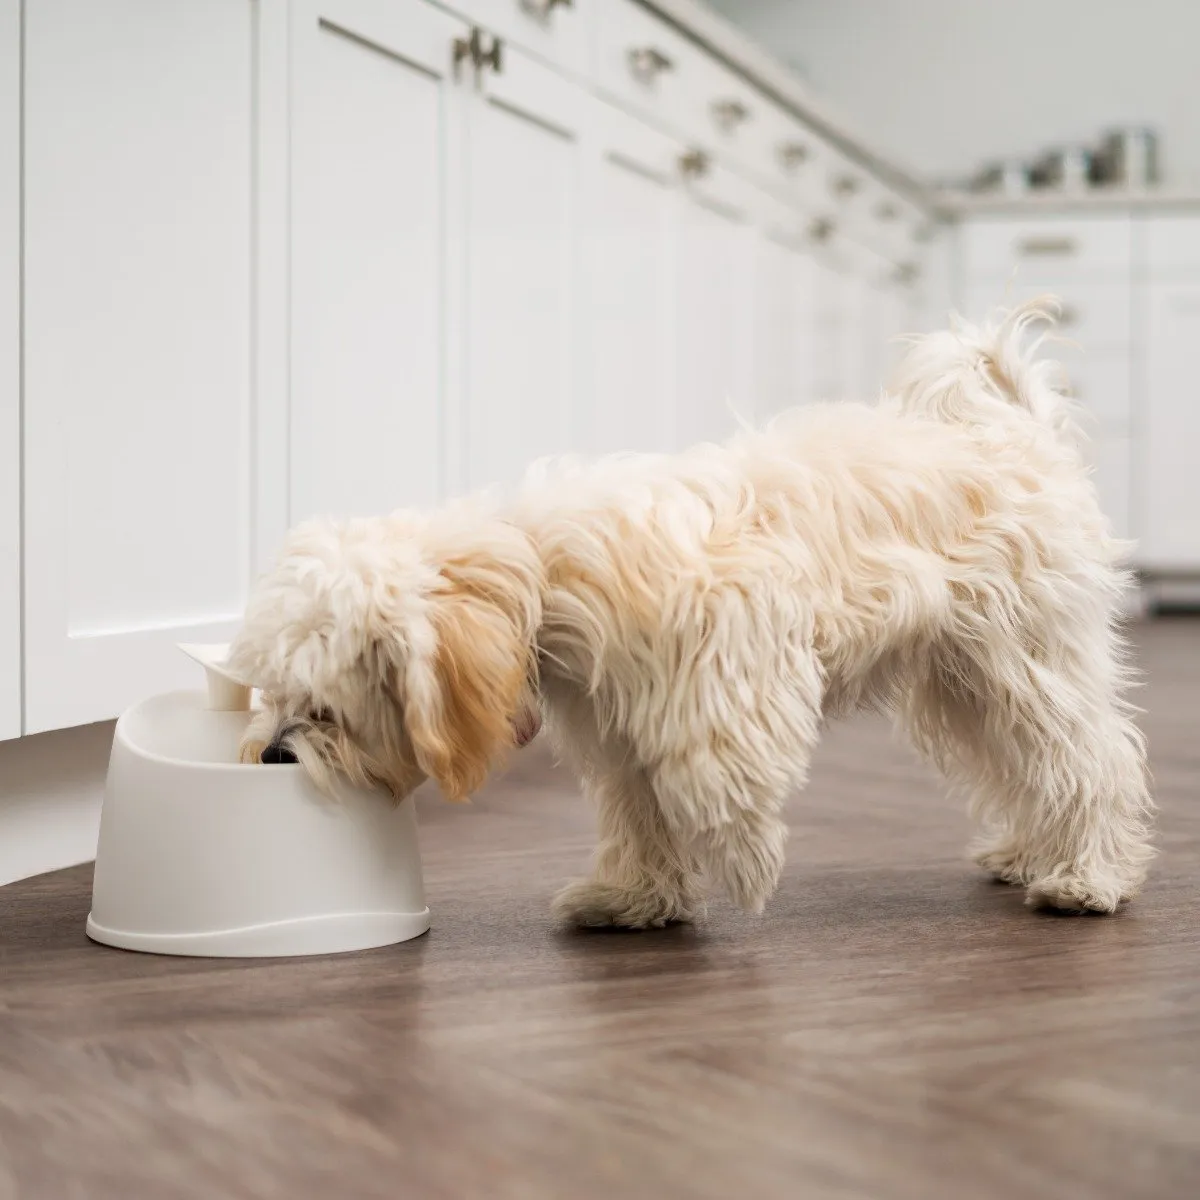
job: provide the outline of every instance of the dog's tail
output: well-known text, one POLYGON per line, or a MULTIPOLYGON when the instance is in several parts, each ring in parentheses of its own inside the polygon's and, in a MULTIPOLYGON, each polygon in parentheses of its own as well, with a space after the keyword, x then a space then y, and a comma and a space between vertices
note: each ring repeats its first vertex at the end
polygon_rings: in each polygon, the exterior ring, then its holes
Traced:
POLYGON ((967 425, 991 424, 1006 411, 1011 415, 1013 408, 1029 413, 1040 423, 1066 433, 1074 428, 1072 403, 1061 389, 1062 371, 1057 363, 1036 357, 1043 337, 1029 337, 1030 328, 1039 323, 1052 325, 1060 310, 1056 297, 1042 296, 1017 306, 987 324, 975 325, 954 317, 950 328, 916 338, 896 371, 889 391, 903 411, 967 425))

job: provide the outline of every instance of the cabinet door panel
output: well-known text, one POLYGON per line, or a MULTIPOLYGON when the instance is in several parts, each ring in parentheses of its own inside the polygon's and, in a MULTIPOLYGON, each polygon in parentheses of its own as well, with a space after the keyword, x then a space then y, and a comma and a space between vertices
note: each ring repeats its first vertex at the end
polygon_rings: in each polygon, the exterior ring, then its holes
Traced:
POLYGON ((856 305, 856 281, 831 260, 817 263, 814 272, 815 333, 814 338, 814 389, 817 399, 823 401, 853 399, 858 378, 861 350, 856 305))
POLYGON ((194 670, 169 648, 175 640, 217 640, 229 635, 243 602, 253 555, 254 462, 251 429, 252 163, 254 103, 254 5, 247 0, 218 0, 202 5, 149 5, 133 0, 46 0, 25 8, 25 281, 26 725, 29 732, 105 718, 148 691, 194 679, 194 670))
POLYGON ((589 399, 580 434, 588 451, 626 451, 665 452, 677 448, 674 381, 674 290, 675 224, 678 196, 673 177, 665 170, 679 152, 674 142, 605 107, 598 107, 596 139, 590 164, 586 253, 589 399))
POLYGON ((293 339, 292 516, 368 514, 435 502, 442 495, 445 472, 444 412, 447 396, 447 233, 450 157, 454 151, 462 90, 451 75, 453 41, 466 31, 462 23, 416 0, 303 0, 293 15, 293 339))
POLYGON ((1132 444, 1128 436, 1111 433, 1101 433, 1089 442, 1085 452, 1099 496, 1101 507, 1111 523, 1113 534, 1120 539, 1132 538, 1135 532, 1131 500, 1132 444))
POLYGON ((752 311, 753 233, 742 212, 693 196, 683 205, 679 228, 680 250, 677 278, 677 408, 682 442, 724 441, 735 429, 735 413, 750 414, 754 400, 749 394, 749 318, 752 311))
POLYGON ((1196 469, 1200 450, 1200 393, 1194 366, 1196 346, 1200 344, 1200 284, 1160 284, 1146 288, 1146 366, 1139 406, 1135 402, 1134 419, 1142 434, 1142 449, 1138 464, 1138 521, 1142 538, 1138 565, 1166 570, 1193 571, 1200 567, 1200 472, 1196 469))
POLYGON ((0 5, 0 740, 17 736, 21 733, 20 605, 20 110, 20 0, 4 0, 0 5))
POLYGON ((576 303, 583 94, 548 70, 515 52, 508 53, 502 75, 487 78, 485 93, 474 102, 470 115, 467 206, 468 352, 466 368, 465 443, 466 484, 473 488, 515 479, 532 460, 570 450, 576 442, 571 413, 579 397, 576 303))
POLYGON ((754 334, 754 393, 755 415, 761 422, 782 411, 813 402, 815 398, 814 325, 813 287, 814 267, 812 259, 792 247, 764 235, 758 245, 754 334))

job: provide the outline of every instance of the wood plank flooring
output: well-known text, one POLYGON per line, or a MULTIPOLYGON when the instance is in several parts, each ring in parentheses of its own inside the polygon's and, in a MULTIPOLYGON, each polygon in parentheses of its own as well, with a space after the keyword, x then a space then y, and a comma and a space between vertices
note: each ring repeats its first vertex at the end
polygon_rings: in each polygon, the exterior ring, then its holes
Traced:
POLYGON ((748 919, 716 900, 701 925, 639 935, 560 932, 546 914, 551 893, 586 866, 592 819, 570 783, 533 749, 468 810, 421 801, 433 932, 404 946, 327 959, 245 962, 159 959, 92 946, 84 937, 91 869, 65 871, 0 889, 0 1197, 54 1200, 272 1198, 495 1200, 758 1200, 980 1200, 1018 1195, 1059 1200, 1147 1200, 1200 1194, 1200 623, 1172 619, 1138 629, 1164 851, 1145 897, 1115 918, 1063 918, 1026 912, 1019 893, 986 882, 962 857, 969 826, 932 777, 873 719, 831 730, 807 793, 793 804, 790 862, 782 892, 762 919, 748 919))

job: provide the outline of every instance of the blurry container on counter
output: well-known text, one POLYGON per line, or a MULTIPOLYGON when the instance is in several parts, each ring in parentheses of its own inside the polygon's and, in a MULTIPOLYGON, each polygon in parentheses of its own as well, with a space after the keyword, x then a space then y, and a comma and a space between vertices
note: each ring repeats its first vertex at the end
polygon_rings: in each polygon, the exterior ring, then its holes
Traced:
POLYGON ((1047 152, 1034 162, 1030 171, 1031 180, 1034 188, 1069 192, 1082 191, 1088 188, 1092 174, 1092 153, 1087 147, 1072 145, 1053 149, 1047 152))
POLYGON ((1010 196, 1024 195, 1029 189, 1029 171, 1026 163, 1018 159, 1005 159, 985 164, 969 183, 970 190, 977 193, 1010 196))
POLYGON ((1097 155, 1093 177, 1096 182, 1135 190, 1156 185, 1159 181, 1158 138, 1154 131, 1144 127, 1129 127, 1110 130, 1104 137, 1097 155))

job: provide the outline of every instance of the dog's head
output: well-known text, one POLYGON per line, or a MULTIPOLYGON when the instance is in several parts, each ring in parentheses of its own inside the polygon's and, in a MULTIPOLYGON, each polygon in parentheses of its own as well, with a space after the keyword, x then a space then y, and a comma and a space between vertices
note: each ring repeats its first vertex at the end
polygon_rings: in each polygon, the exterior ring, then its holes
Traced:
POLYGON ((241 752, 244 762, 299 761, 318 785, 330 791, 335 770, 361 785, 382 785, 400 799, 431 776, 449 799, 463 799, 482 784, 492 763, 511 745, 529 740, 539 727, 534 688, 534 638, 540 618, 541 566, 530 540, 514 526, 480 515, 428 517, 401 513, 388 518, 306 523, 291 533, 278 563, 253 589, 242 628, 231 648, 229 666, 236 675, 262 690, 262 707, 249 724, 241 752))

